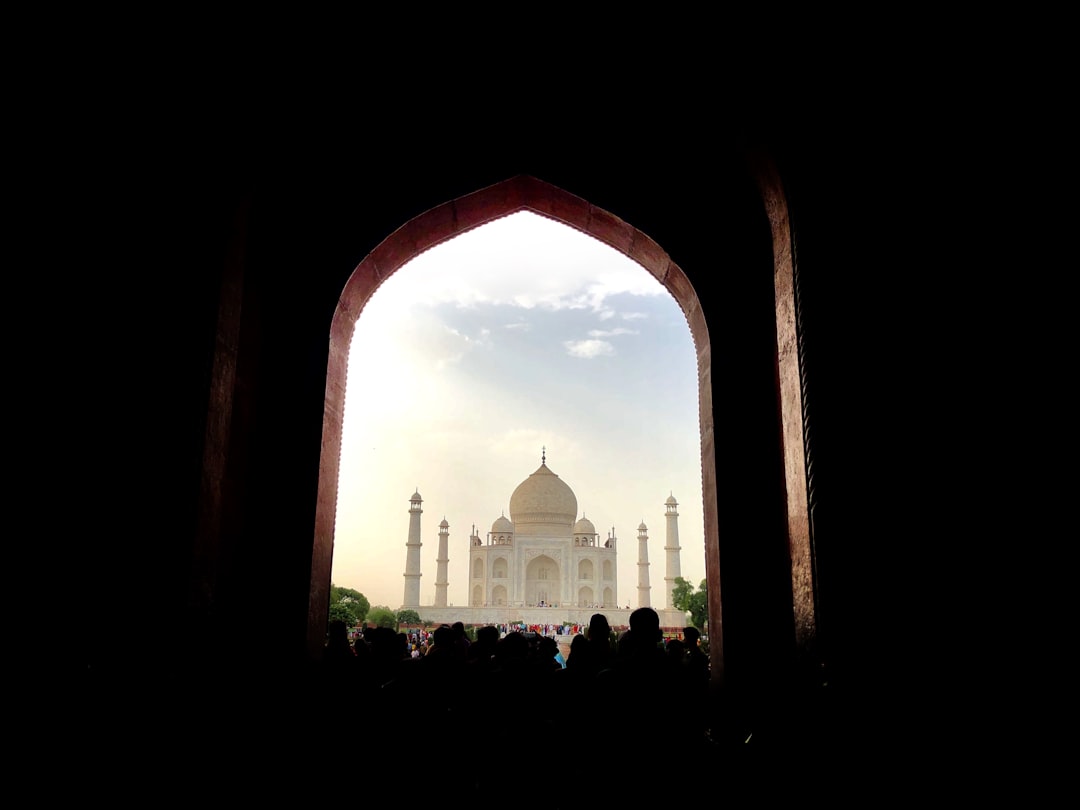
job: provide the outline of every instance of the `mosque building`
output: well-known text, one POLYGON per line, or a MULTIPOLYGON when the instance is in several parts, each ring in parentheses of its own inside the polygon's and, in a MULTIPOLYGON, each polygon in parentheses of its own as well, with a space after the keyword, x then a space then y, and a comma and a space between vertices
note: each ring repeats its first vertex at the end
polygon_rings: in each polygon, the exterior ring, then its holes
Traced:
POLYGON ((434 605, 420 605, 422 499, 417 489, 410 501, 403 609, 415 609, 423 621, 436 623, 497 624, 524 623, 530 625, 587 624, 592 613, 603 612, 613 627, 626 625, 632 609, 643 606, 653 607, 660 616, 662 627, 681 628, 689 622, 686 612, 675 609, 671 601, 676 577, 680 576, 677 503, 673 495, 666 500, 665 605, 652 605, 647 528, 643 521, 638 527, 638 579, 636 598, 619 602, 617 578, 618 540, 613 526, 602 541, 592 522, 584 516, 577 518, 577 499, 572 489, 546 465, 546 449, 539 468, 517 486, 509 501, 510 516, 500 515, 483 538, 473 526, 468 542, 468 606, 448 606, 449 525, 444 517, 439 526, 434 605))

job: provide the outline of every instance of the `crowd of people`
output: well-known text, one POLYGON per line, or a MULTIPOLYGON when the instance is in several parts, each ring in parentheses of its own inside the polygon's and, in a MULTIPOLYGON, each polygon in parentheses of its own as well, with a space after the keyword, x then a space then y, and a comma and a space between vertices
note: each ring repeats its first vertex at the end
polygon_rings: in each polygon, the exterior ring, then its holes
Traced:
POLYGON ((653 750, 671 749, 685 756, 710 743, 706 705, 710 664, 696 627, 684 627, 682 638, 664 639, 656 610, 641 607, 631 613, 628 629, 615 634, 603 613, 594 613, 588 626, 572 636, 567 656, 562 656, 555 636, 489 625, 476 628, 471 640, 462 621, 433 628, 421 654, 408 633, 382 627, 369 628, 350 643, 345 623, 333 622, 321 665, 325 688, 333 701, 361 700, 375 736, 424 759, 449 759, 478 766, 506 756, 536 764, 566 755, 568 741, 584 748, 596 761, 634 745, 653 750))

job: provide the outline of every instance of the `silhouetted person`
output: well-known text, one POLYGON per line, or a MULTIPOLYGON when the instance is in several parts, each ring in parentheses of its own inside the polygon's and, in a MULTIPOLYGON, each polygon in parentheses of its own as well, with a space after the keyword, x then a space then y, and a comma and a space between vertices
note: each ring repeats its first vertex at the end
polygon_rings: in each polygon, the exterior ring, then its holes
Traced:
POLYGON ((436 666, 449 666, 454 662, 463 660, 453 630, 450 625, 442 624, 432 632, 432 644, 427 653, 421 660, 426 663, 429 668, 436 666))
POLYGON ((562 669, 562 665, 557 658, 559 652, 556 640, 548 636, 540 636, 536 642, 534 667, 538 675, 549 677, 562 669))
POLYGON ((524 634, 519 631, 512 631, 501 638, 496 645, 492 672, 500 688, 522 685, 527 681, 530 654, 529 643, 524 634))
MULTIPOLYGON (((588 641, 582 633, 578 633, 572 638, 565 666, 555 676, 554 685, 556 689, 554 697, 559 705, 572 707, 580 704, 584 691, 590 687, 596 675, 590 668, 588 641)), ((584 718, 570 717, 572 726, 585 732, 584 718)))
POLYGON ((380 687, 388 682, 397 678, 405 666, 404 661, 410 661, 407 650, 403 648, 397 633, 392 628, 384 627, 369 628, 366 635, 370 642, 370 660, 372 667, 371 678, 374 684, 380 687))
POLYGON ((709 679, 710 671, 709 657, 700 646, 700 631, 694 626, 683 627, 683 634, 685 645, 685 658, 687 667, 691 674, 691 679, 699 679, 707 683, 709 679))
POLYGON ((684 666, 667 655, 662 646, 663 637, 657 612, 650 607, 640 607, 630 614, 628 631, 622 635, 614 663, 597 675, 597 687, 610 693, 614 708, 613 737, 628 745, 652 746, 663 740, 677 739, 681 728, 687 725, 683 713, 682 697, 686 679, 684 666))
POLYGON ((665 653, 672 663, 677 666, 681 667, 685 666, 685 661, 686 645, 681 639, 673 638, 667 641, 664 647, 665 653))
POLYGON ((366 660, 370 654, 370 646, 365 637, 363 631, 358 631, 352 643, 353 651, 357 658, 366 660))
POLYGON ((356 680, 357 688, 363 693, 367 693, 370 688, 379 686, 373 680, 372 675, 373 671, 371 647, 361 629, 356 635, 352 643, 352 648, 355 659, 356 680))
POLYGON ((346 622, 342 620, 331 620, 328 626, 328 638, 323 651, 323 658, 324 668, 328 671, 346 671, 351 674, 355 671, 356 658, 348 637, 348 631, 346 622))
POLYGON ((591 616, 590 621, 585 633, 586 645, 580 646, 575 652, 572 641, 571 654, 578 654, 578 660, 574 666, 578 669, 580 674, 590 678, 594 677, 601 671, 611 666, 615 657, 615 650, 611 640, 612 633, 609 622, 604 614, 596 613, 591 616))
POLYGON ((358 686, 360 670, 359 665, 348 638, 347 624, 342 620, 331 620, 328 625, 328 634, 320 665, 321 678, 318 687, 318 699, 323 702, 322 713, 326 716, 344 703, 358 686))
POLYGON ((476 633, 476 640, 470 644, 466 658, 467 663, 471 666, 474 673, 482 671, 487 672, 493 664, 493 657, 495 653, 495 648, 499 640, 499 629, 493 625, 487 625, 477 628, 476 633))
POLYGON ((451 626, 455 647, 463 661, 467 659, 467 653, 471 643, 466 633, 465 627, 463 621, 456 621, 451 626))
POLYGON ((586 638, 581 632, 575 635, 571 641, 569 653, 566 663, 566 668, 578 671, 583 671, 587 664, 588 649, 587 651, 588 642, 586 638), (575 654, 579 654, 576 660, 575 659, 575 654))
POLYGON ((681 702, 684 708, 685 724, 688 744, 708 745, 711 741, 710 733, 711 719, 709 699, 709 688, 710 672, 709 659, 700 646, 700 632, 693 626, 683 627, 684 647, 682 658, 685 675, 684 696, 681 702))

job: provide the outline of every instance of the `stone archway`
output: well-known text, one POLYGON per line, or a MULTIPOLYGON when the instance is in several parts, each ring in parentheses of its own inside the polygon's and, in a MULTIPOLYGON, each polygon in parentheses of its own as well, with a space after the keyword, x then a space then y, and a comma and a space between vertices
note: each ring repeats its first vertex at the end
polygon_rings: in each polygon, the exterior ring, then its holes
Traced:
MULTIPOLYGON (((686 316, 697 354, 698 367, 705 557, 709 596, 710 651, 714 680, 723 680, 723 640, 720 589, 717 482, 713 415, 712 346, 700 301, 684 272, 652 238, 610 213, 574 195, 532 177, 518 176, 435 207, 402 225, 359 263, 343 290, 331 324, 320 467, 312 556, 307 641, 309 653, 316 658, 324 641, 330 581, 348 355, 355 325, 367 301, 387 278, 420 253, 472 229, 518 211, 527 210, 565 224, 599 240, 628 256, 657 278, 673 296, 686 316)), ((778 174, 768 161, 760 159, 753 166, 772 231, 777 344, 779 353, 778 384, 780 393, 793 602, 797 645, 812 645, 816 630, 800 377, 795 318, 794 261, 786 201, 778 174)))

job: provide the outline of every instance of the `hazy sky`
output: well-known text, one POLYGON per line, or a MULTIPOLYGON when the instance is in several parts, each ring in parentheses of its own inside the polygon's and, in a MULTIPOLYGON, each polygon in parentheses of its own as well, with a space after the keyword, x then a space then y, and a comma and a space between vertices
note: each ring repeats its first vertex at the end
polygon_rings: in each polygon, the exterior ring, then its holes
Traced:
POLYGON ((651 605, 665 607, 665 499, 673 494, 678 502, 682 576, 697 586, 705 576, 696 358, 686 318, 670 294, 642 267, 605 244, 543 217, 522 211, 462 235, 415 258, 379 287, 360 316, 353 340, 364 352, 350 352, 336 521, 332 582, 362 592, 372 604, 398 609, 403 603, 410 500, 415 490, 423 497, 420 604, 434 604, 439 524, 445 518, 449 524, 448 603, 467 605, 468 539, 474 525, 485 544, 492 522, 508 511, 513 490, 540 466, 543 447, 549 468, 576 493, 579 515, 593 521, 602 543, 613 527, 618 541, 618 604, 638 606, 638 525, 648 525, 651 605))

